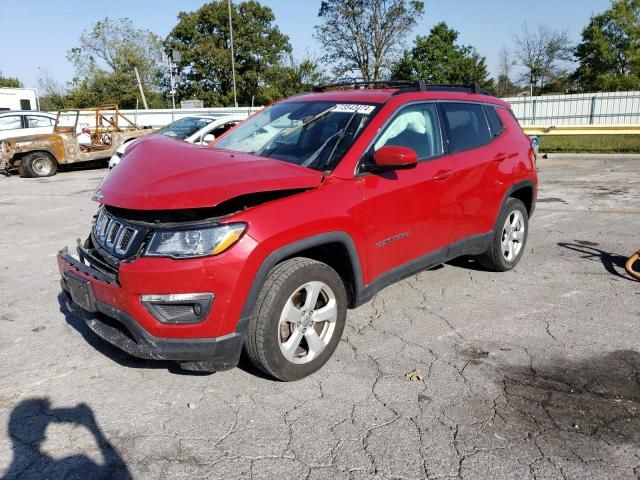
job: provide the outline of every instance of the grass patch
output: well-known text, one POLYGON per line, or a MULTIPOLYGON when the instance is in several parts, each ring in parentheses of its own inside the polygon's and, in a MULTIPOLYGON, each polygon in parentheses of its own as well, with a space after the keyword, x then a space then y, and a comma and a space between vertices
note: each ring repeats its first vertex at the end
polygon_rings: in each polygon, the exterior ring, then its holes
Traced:
POLYGON ((550 135, 540 137, 540 152, 547 153, 640 153, 640 135, 580 135, 558 136, 550 135))

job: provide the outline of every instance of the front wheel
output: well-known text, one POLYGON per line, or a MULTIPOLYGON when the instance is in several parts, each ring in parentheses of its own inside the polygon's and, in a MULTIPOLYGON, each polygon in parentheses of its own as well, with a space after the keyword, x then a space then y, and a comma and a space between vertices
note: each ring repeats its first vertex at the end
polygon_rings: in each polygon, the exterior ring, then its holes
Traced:
POLYGON ((57 170, 57 163, 54 157, 50 154, 46 152, 33 152, 23 157, 20 162, 19 172, 21 176, 30 178, 37 177, 46 177, 54 175, 57 170))
POLYGON ((515 198, 509 198, 501 211, 496 223, 496 225, 490 248, 486 253, 479 257, 480 264, 486 268, 495 271, 507 271, 513 269, 518 263, 523 255, 528 235, 528 212, 523 202, 515 198))
POLYGON ((272 270, 264 284, 251 319, 245 342, 245 351, 254 365, 266 373, 280 380, 289 381, 301 379, 315 372, 325 364, 336 349, 345 326, 347 301, 345 287, 339 275, 328 265, 311 259, 298 257, 283 262, 272 270))

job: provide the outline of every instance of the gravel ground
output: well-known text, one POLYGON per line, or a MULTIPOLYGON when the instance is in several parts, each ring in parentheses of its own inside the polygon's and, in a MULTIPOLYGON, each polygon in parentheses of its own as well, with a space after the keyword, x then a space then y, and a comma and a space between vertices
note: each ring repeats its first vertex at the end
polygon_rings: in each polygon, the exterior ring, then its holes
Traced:
POLYGON ((640 247, 640 157, 598 156, 556 156, 540 162, 541 188, 525 256, 515 271, 499 274, 482 271, 472 261, 459 261, 413 276, 381 292, 369 303, 349 313, 344 337, 331 361, 317 375, 289 385, 264 378, 243 361, 240 368, 211 375, 186 375, 169 363, 134 360, 100 340, 61 305, 55 255, 58 249, 86 235, 95 207, 89 196, 105 172, 97 170, 63 173, 47 179, 0 178, 0 471, 2 478, 127 478, 148 479, 205 478, 305 479, 436 478, 494 479, 507 478, 638 478, 640 474, 640 331, 640 284, 625 277, 623 260, 640 247), (418 368, 423 378, 405 378, 418 368))

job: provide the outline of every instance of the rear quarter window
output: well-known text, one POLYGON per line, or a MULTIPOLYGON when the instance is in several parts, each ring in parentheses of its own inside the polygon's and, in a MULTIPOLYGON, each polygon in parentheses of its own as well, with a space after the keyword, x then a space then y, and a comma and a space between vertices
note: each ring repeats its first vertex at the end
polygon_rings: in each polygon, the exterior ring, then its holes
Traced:
POLYGON ((504 130, 504 125, 495 107, 487 105, 485 105, 484 108, 487 118, 489 125, 490 130, 492 137, 496 137, 500 135, 504 130))
POLYGON ((446 124, 449 136, 449 151, 452 153, 478 147, 486 144, 490 142, 492 137, 490 133, 488 124, 483 110, 483 106, 479 104, 463 103, 441 103, 443 117, 446 124))

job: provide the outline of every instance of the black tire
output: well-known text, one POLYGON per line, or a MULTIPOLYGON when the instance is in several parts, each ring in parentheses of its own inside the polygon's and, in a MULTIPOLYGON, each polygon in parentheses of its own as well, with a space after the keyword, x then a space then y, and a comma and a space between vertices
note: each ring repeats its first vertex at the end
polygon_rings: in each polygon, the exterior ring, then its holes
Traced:
POLYGON ((521 259, 525 249, 528 235, 529 219, 527 209, 521 200, 514 198, 509 198, 500 212, 495 225, 493 236, 489 250, 482 255, 478 257, 479 263, 484 267, 492 271, 503 272, 513 269, 521 259), (521 215, 523 226, 523 231, 522 240, 517 242, 520 246, 517 253, 510 260, 503 251, 503 240, 506 234, 505 227, 508 218, 512 219, 519 214, 517 212, 521 215))
POLYGON ((20 160, 20 165, 19 170, 20 176, 29 178, 40 177, 47 177, 55 175, 58 167, 56 160, 52 155, 46 152, 38 151, 40 152, 33 152, 26 155, 20 160))
MULTIPOLYGON (((298 257, 285 261, 274 268, 267 277, 257 301, 248 329, 244 346, 245 352, 253 364, 266 374, 283 381, 292 381, 301 379, 315 372, 325 364, 334 352, 342 335, 346 321, 347 299, 345 287, 339 275, 329 265, 307 258, 298 257), (306 284, 313 281, 321 282, 330 288, 336 300, 337 314, 333 331, 324 348, 318 355, 305 363, 297 364, 287 359, 280 348, 282 329, 280 325, 280 318, 285 306, 292 296, 306 284)), ((305 338, 297 349, 304 350, 305 338)))

